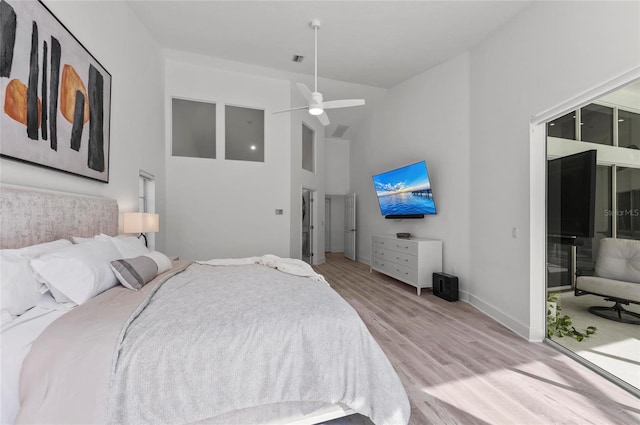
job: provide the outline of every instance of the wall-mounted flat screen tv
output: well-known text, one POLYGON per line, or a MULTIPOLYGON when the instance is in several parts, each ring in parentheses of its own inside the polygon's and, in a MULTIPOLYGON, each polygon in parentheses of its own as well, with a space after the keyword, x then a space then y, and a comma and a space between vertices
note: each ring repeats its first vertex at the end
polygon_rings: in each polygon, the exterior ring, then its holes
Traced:
POLYGON ((593 238, 594 234, 595 202, 596 170, 596 149, 579 153, 555 159, 548 161, 547 173, 547 233, 552 236, 593 238))
POLYGON ((436 209, 427 168, 425 160, 417 163, 384 172, 373 176, 373 182, 382 215, 389 219, 400 218, 422 218, 426 215, 436 214, 436 209))

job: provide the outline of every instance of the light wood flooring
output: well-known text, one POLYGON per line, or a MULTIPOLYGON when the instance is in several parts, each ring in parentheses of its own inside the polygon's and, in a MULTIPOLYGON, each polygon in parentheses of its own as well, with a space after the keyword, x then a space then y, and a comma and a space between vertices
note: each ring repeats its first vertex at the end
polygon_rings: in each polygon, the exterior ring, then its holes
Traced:
POLYGON ((313 267, 326 278, 330 284, 359 314, 376 340, 385 352, 403 382, 411 403, 411 424, 640 424, 640 400, 587 368, 543 343, 531 343, 523 339, 466 303, 460 301, 451 303, 434 296, 429 289, 417 297, 415 288, 376 272, 370 273, 367 265, 348 260, 339 253, 327 253, 327 263, 313 267))

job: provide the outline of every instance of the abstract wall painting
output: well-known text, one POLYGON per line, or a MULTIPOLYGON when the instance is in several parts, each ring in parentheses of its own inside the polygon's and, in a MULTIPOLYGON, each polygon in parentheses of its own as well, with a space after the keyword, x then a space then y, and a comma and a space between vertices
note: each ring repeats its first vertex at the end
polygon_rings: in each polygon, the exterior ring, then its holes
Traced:
POLYGON ((108 183, 109 169, 111 75, 104 68, 41 2, 33 0, 0 0, 0 119, 0 156, 48 167, 108 183))

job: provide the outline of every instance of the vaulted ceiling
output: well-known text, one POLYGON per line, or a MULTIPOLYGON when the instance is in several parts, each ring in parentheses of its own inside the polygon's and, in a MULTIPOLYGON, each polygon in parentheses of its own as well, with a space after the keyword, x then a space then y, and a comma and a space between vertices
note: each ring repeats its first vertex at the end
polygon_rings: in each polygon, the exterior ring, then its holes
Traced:
POLYGON ((159 1, 129 1, 135 12, 162 46, 284 71, 313 74, 313 58, 314 36, 308 22, 318 18, 322 24, 319 34, 319 74, 326 78, 378 87, 387 88, 422 72, 459 54, 480 42, 522 10, 530 2, 520 1, 159 1), (303 63, 294 63, 291 58, 296 54, 305 56, 303 63))
MULTIPOLYGON (((281 72, 314 75, 314 33, 309 24, 312 19, 319 19, 322 26, 318 33, 318 73, 321 78, 386 89, 423 72, 468 50, 488 37, 527 6, 529 1, 263 1, 182 1, 128 0, 135 13, 162 47, 258 66, 281 72), (302 63, 293 62, 293 55, 305 56, 302 63)), ((345 88, 345 84, 333 86, 325 82, 319 89, 327 100, 348 97, 373 97, 366 87, 345 88)), ((330 137, 338 124, 352 126, 368 108, 333 109, 329 115, 332 124, 324 133, 330 137)), ((312 87, 310 79, 305 82, 312 87)))

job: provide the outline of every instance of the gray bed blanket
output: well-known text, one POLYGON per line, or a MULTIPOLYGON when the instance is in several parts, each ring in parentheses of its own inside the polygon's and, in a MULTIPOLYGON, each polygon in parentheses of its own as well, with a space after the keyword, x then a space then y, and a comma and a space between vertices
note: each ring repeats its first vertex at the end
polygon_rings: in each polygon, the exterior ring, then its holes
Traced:
POLYGON ((113 364, 107 413, 108 423, 192 423, 254 406, 293 401, 341 403, 370 418, 377 424, 407 424, 410 412, 409 403, 404 389, 394 369, 357 314, 337 293, 324 283, 286 274, 261 265, 213 267, 208 265, 192 264, 183 272, 165 282, 131 319, 119 342, 113 364))
POLYGON ((123 328, 133 314, 165 280, 185 269, 191 263, 184 261, 175 263, 172 269, 159 275, 136 293, 122 286, 117 286, 76 307, 49 325, 34 342, 22 366, 20 378, 20 409, 16 418, 16 424, 97 424, 106 422, 106 402, 109 392, 108 384, 111 376, 114 349, 117 345, 123 328))

